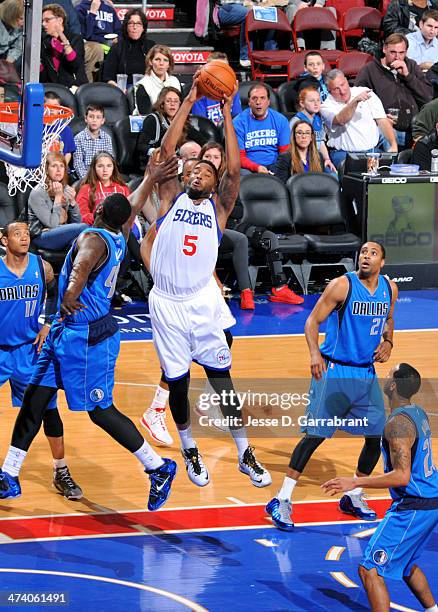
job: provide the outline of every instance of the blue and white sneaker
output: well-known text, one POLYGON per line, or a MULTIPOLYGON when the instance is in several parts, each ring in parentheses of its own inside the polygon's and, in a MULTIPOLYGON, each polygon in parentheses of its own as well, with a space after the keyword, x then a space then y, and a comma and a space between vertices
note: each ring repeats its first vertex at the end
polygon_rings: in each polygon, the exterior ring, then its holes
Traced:
POLYGON ((370 508, 365 500, 363 493, 353 494, 347 493, 339 500, 339 509, 344 513, 352 515, 362 520, 373 521, 377 519, 377 513, 370 508))
POLYGON ((169 496, 172 482, 176 475, 177 471, 177 465, 175 461, 167 458, 163 458, 164 464, 154 470, 145 471, 149 476, 151 483, 148 502, 148 511, 155 511, 165 504, 169 496))
POLYGON ((274 498, 266 505, 266 511, 272 518, 274 524, 278 529, 286 531, 292 531, 294 528, 294 524, 292 520, 292 504, 290 500, 274 498))
POLYGON ((0 469, 0 499, 13 498, 17 498, 21 496, 21 488, 18 477, 14 477, 0 469))

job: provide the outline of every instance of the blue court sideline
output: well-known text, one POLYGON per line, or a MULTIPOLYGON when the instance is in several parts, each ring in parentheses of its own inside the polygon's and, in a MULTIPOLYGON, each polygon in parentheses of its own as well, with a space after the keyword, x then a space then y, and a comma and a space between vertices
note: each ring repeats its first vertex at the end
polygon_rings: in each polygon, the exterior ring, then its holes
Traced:
MULTIPOLYGON (((230 303, 230 307, 237 321, 232 333, 236 336, 245 336, 302 334, 305 321, 317 300, 319 295, 306 296, 304 304, 299 306, 274 303, 269 302, 266 297, 256 297, 256 311, 246 311, 240 310, 238 301, 234 298, 230 303)), ((436 306, 438 299, 438 291, 430 290, 400 292, 395 311, 395 330, 424 329, 434 329, 438 327, 437 321, 436 306)), ((152 338, 147 306, 143 303, 137 302, 130 305, 124 306, 122 310, 114 310, 113 314, 117 317, 121 333, 122 340, 148 340, 152 338)))

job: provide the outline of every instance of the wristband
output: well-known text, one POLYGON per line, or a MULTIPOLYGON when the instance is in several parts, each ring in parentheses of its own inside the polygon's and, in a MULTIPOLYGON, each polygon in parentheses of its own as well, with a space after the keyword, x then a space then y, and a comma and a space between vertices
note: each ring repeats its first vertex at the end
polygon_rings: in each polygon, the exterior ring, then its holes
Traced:
POLYGON ((385 338, 383 341, 383 342, 387 342, 390 343, 392 349, 393 347, 393 342, 389 339, 385 338))

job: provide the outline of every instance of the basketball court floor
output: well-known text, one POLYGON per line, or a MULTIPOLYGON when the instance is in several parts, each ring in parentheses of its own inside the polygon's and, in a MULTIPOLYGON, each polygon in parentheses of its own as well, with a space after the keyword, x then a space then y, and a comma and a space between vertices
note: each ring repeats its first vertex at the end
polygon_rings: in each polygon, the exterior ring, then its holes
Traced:
MULTIPOLYGON (((255 489, 238 470, 234 446, 222 432, 198 428, 197 441, 211 475, 211 483, 201 490, 188 481, 176 442, 161 453, 178 461, 179 471, 166 507, 155 514, 145 511, 149 483, 135 460, 92 424, 87 415, 68 413, 62 393, 59 401, 64 422, 68 465, 85 492, 82 501, 68 502, 51 488, 51 459, 46 440, 40 432, 25 462, 21 478, 23 497, 0 504, 0 606, 14 604, 15 610, 45 609, 46 604, 74 611, 222 611, 368 610, 367 600, 357 574, 357 564, 377 523, 358 522, 339 512, 336 501, 323 495, 319 484, 334 476, 352 474, 362 442, 355 438, 337 437, 324 443, 315 454, 294 493, 295 532, 278 532, 264 512, 264 504, 276 494, 300 431, 296 426, 252 428, 251 435, 257 456, 272 473, 273 484, 265 489, 255 489)), ((236 301, 231 304, 237 320, 233 350, 233 369, 237 388, 266 383, 271 391, 287 387, 306 391, 309 381, 309 358, 303 332, 304 322, 317 298, 309 295, 302 307, 272 304, 259 297, 255 312, 240 312, 236 301)), ((438 291, 401 292, 395 313, 396 332, 391 362, 378 366, 379 375, 384 376, 391 365, 406 360, 419 369, 424 381, 421 401, 432 415, 432 431, 438 411, 436 380, 438 333, 437 311, 438 291)), ((153 395, 160 373, 152 344, 147 310, 143 304, 135 304, 116 312, 123 340, 116 376, 115 404, 137 422, 153 395)), ((7 385, 0 390, 0 457, 5 456, 16 412, 11 407, 7 385)), ((438 596, 438 533, 431 538, 421 564, 438 596)), ((417 603, 402 583, 388 581, 393 610, 420 610, 417 603)), ((369 490, 370 504, 381 518, 389 504, 387 491, 369 490)), ((204 390, 201 370, 194 365, 191 382, 197 392, 204 390)), ((177 438, 169 415, 169 430, 177 438)))

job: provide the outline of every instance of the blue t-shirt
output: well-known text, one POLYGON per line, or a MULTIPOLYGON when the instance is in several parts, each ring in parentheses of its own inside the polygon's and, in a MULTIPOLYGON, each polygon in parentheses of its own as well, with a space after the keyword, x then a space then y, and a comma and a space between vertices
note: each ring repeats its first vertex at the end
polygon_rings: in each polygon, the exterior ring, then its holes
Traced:
POLYGON ((63 144, 63 148, 62 152, 65 156, 65 154, 72 153, 76 151, 76 147, 72 131, 70 127, 66 126, 60 133, 60 138, 63 144))
POLYGON ((260 165, 267 166, 276 162, 279 152, 279 147, 288 147, 290 140, 290 130, 288 122, 285 116, 269 107, 267 115, 264 119, 256 119, 248 107, 232 121, 234 125, 240 150, 245 150, 248 159, 260 165))
MULTIPOLYGON (((210 120, 216 125, 223 121, 223 116, 220 101, 210 99, 204 96, 195 102, 192 108, 192 114, 202 116, 207 118, 210 120)), ((233 99, 231 111, 232 118, 242 112, 241 104, 239 95, 237 93, 233 99)))

